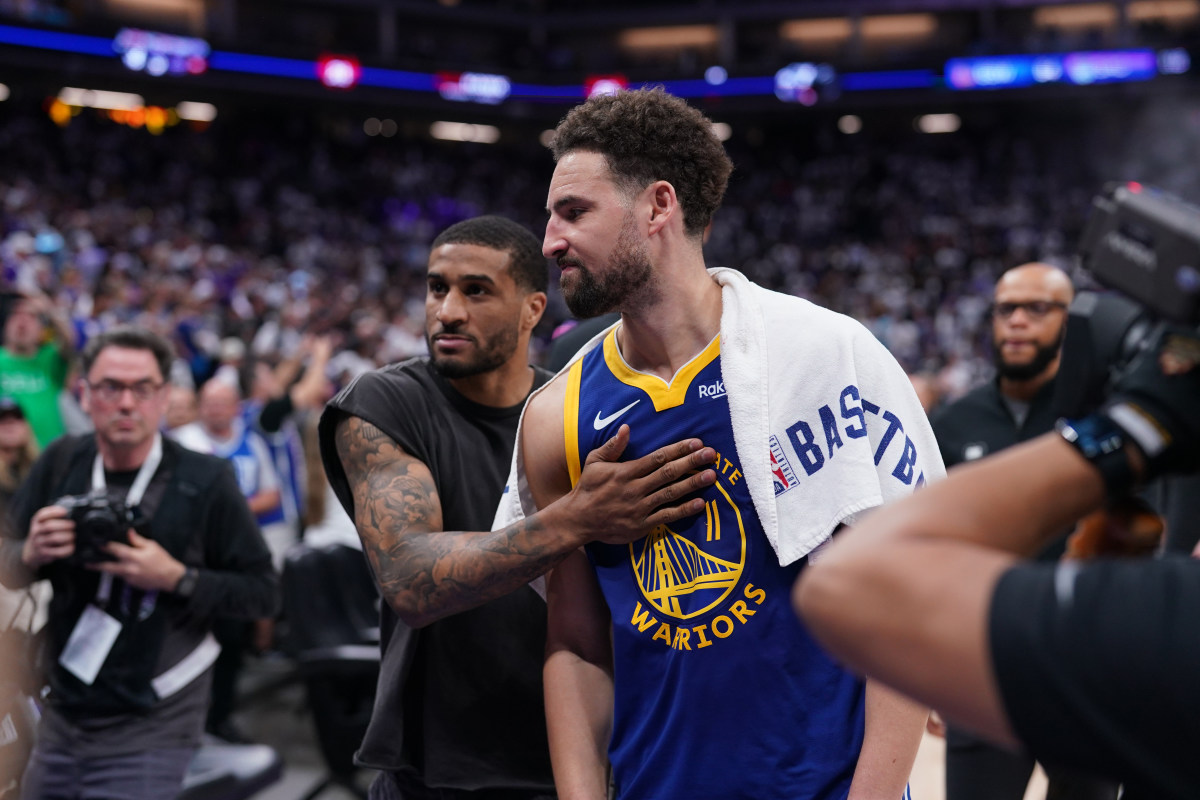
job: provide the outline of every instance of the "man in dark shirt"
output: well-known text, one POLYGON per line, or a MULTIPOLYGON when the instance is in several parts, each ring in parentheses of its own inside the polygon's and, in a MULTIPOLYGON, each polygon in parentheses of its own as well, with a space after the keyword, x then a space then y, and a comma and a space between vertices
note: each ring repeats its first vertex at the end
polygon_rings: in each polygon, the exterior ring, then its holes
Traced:
MULTIPOLYGON (((994 360, 997 372, 994 380, 977 388, 934 415, 932 423, 946 466, 972 461, 1053 430, 1055 418, 1052 402, 1073 287, 1068 276, 1054 266, 1031 262, 1005 272, 996 284, 991 312, 994 360)), ((954 726, 947 730, 946 773, 947 800, 1021 800, 1035 764, 1030 755, 1000 749, 954 726)), ((1057 798, 1116 798, 1116 785, 1068 774, 1050 767, 1051 789, 1049 796, 1057 798)), ((1049 544, 1039 558, 1053 562, 1063 554, 1066 532, 1049 544)))
POLYGON ((617 463, 628 437, 627 428, 586 466, 577 491, 535 517, 489 533, 510 464, 518 421, 526 398, 550 376, 528 364, 528 340, 545 307, 548 270, 537 239, 517 223, 489 215, 451 226, 434 240, 427 271, 426 332, 431 357, 394 364, 361 376, 330 402, 319 427, 322 458, 333 488, 357 527, 382 595, 382 664, 374 714, 356 760, 382 772, 370 788, 373 799, 534 798, 553 795, 542 701, 541 675, 546 613, 540 576, 587 539, 632 540, 651 526, 697 512, 697 500, 661 508, 710 480, 714 451, 690 439, 633 462, 617 463))
POLYGON ((47 625, 48 700, 22 790, 26 798, 162 798, 176 795, 200 737, 208 701, 212 666, 220 649, 209 631, 214 616, 262 617, 275 613, 276 585, 269 554, 228 463, 186 450, 158 433, 167 402, 165 380, 173 355, 164 339, 144 329, 123 326, 94 337, 82 354, 84 407, 95 427, 94 435, 60 438, 45 451, 14 498, 0 550, 0 579, 12 589, 46 577, 54 587, 47 625), (140 509, 132 520, 113 517, 110 526, 69 513, 64 496, 90 493, 140 509))

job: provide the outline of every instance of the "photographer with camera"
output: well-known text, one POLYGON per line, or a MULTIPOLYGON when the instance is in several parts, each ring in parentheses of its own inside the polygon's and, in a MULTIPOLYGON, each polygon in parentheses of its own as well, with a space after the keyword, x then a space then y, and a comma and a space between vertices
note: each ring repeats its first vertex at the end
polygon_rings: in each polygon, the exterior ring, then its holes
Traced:
POLYGON ((94 337, 82 353, 83 404, 96 429, 93 435, 60 438, 45 451, 12 502, 9 538, 0 542, 0 581, 13 588, 47 577, 55 590, 49 611, 46 659, 49 691, 36 745, 24 779, 24 798, 164 798, 177 794, 204 725, 212 666, 220 650, 209 630, 214 615, 262 618, 276 611, 276 580, 269 553, 227 462, 186 450, 158 433, 168 401, 165 380, 173 356, 166 340, 141 328, 120 327, 94 337))
MULTIPOLYGON (((1190 559, 1065 561, 1056 564, 1022 563, 1073 522, 1157 476, 1195 471, 1200 462, 1200 340, 1195 329, 1163 327, 1124 371, 1100 411, 1073 422, 1059 421, 1058 430, 984 460, 956 468, 947 479, 873 515, 843 537, 798 582, 794 595, 797 610, 831 652, 852 667, 941 710, 946 717, 1006 747, 1025 746, 1038 760, 1106 775, 1125 784, 1125 797, 1193 798, 1200 794, 1200 696, 1194 676, 1200 668, 1200 629, 1194 615, 1200 604, 1200 562, 1190 559)), ((1117 526, 1110 526, 1110 537, 1127 535, 1117 526)))

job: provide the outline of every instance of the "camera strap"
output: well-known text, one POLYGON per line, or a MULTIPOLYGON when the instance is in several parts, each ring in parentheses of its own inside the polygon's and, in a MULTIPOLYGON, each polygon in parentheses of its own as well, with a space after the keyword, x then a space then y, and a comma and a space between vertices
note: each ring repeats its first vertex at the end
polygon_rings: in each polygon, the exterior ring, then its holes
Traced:
MULTIPOLYGON (((151 449, 136 475, 125 498, 125 504, 131 508, 140 504, 163 458, 162 434, 156 433, 151 449)), ((102 572, 94 604, 103 608, 108 604, 112 592, 113 576, 102 572)), ((91 488, 94 491, 105 491, 107 487, 102 455, 98 452, 93 464, 91 488)), ((153 609, 157 598, 157 590, 145 593, 140 604, 138 619, 145 619, 153 609)))
MULTIPOLYGON (((109 573, 101 573, 94 602, 88 605, 74 627, 59 657, 59 664, 86 685, 92 685, 122 630, 124 624, 103 610, 108 604, 112 593, 113 579, 109 573)), ((127 504, 132 506, 141 500, 162 461, 163 451, 161 435, 156 433, 150 452, 140 468, 126 497, 127 504)), ((102 456, 97 453, 92 472, 92 491, 105 491, 107 487, 102 456)), ((144 594, 138 614, 140 620, 148 617, 156 605, 157 591, 144 594)))

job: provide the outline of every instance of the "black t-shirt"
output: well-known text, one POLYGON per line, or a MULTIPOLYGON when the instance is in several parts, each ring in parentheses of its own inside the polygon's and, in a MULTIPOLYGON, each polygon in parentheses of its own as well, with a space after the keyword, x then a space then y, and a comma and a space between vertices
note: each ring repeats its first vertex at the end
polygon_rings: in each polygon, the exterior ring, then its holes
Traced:
POLYGON ((1085 770, 1124 782, 1127 797, 1185 800, 1200 797, 1200 680, 1200 627, 1196 623, 1196 609, 1200 607, 1200 561, 1182 558, 1158 560, 1103 561, 1091 563, 1031 564, 1012 568, 1002 576, 993 595, 989 616, 990 649, 1001 700, 1016 733, 1040 762, 1085 770))
MULTIPOLYGON (((533 589, 524 587, 508 596, 415 630, 400 621, 385 601, 381 606, 382 664, 374 712, 356 760, 363 766, 391 771, 429 787, 471 790, 484 788, 553 789, 545 727, 541 674, 546 626, 546 605, 533 589)), ((333 431, 346 413, 375 425, 430 469, 439 495, 445 530, 489 530, 506 480, 522 405, 506 408, 485 407, 466 399, 431 367, 427 359, 415 359, 363 374, 331 401, 319 424, 322 458, 333 488, 349 514, 354 517, 353 497, 336 451, 333 431)), ((538 369, 534 389, 550 376, 538 369)))
MULTIPOLYGON (((998 382, 994 380, 976 388, 933 415, 931 422, 946 468, 978 459, 1052 431, 1057 417, 1053 408, 1054 380, 1048 381, 1032 398, 1023 422, 1018 423, 999 389, 998 382)), ((1039 560, 1055 561, 1064 553, 1067 530, 1062 536, 1049 543, 1039 555, 1039 560)))

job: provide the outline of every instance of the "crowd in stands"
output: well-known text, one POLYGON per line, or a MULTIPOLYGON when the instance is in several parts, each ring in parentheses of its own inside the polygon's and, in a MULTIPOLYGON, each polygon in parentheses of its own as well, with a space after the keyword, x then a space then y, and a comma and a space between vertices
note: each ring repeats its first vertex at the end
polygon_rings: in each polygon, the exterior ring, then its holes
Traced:
MULTIPOLYGON (((0 262, 8 289, 47 296, 72 323, 80 346, 96 331, 122 321, 146 325, 172 338, 183 361, 172 380, 197 387, 226 360, 244 371, 295 357, 305 334, 329 335, 335 350, 327 368, 335 387, 371 367, 423 353, 423 273, 429 241, 448 224, 481 213, 502 213, 540 231, 551 158, 536 141, 496 146, 366 137, 349 119, 239 115, 236 109, 204 131, 178 125, 158 137, 84 111, 61 129, 40 109, 7 104, 0 111, 0 262)), ((758 128, 727 143, 736 167, 724 207, 715 219, 705 255, 711 265, 736 266, 760 282, 853 315, 871 328, 908 370, 932 375, 943 397, 955 398, 990 371, 986 315, 989 288, 1003 269, 1033 259, 1069 265, 1093 196, 1106 179, 1161 179, 1186 196, 1200 182, 1186 160, 1164 159, 1156 146, 1142 146, 1131 156, 1127 140, 1168 143, 1175 156, 1197 150, 1196 115, 1185 108, 1135 121, 1101 116, 1082 125, 1006 121, 944 137, 902 133, 894 138, 839 135, 828 121, 808 126, 758 128), (1190 120, 1182 137, 1171 125, 1190 120)), ((538 340, 542 346, 568 314, 554 297, 538 340)))

